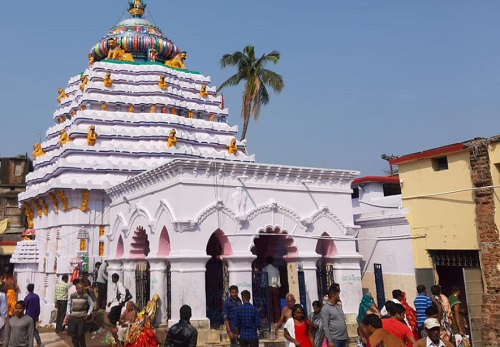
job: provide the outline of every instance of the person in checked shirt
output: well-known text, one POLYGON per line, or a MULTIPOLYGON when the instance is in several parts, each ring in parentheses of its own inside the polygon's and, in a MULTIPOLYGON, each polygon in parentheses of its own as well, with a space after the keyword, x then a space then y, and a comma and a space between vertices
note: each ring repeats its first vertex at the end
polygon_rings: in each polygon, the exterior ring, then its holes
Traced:
POLYGON ((259 313, 253 306, 249 301, 251 296, 249 290, 245 290, 241 292, 241 296, 243 303, 239 308, 236 313, 236 329, 240 344, 241 347, 259 347, 258 329, 261 321, 259 313))

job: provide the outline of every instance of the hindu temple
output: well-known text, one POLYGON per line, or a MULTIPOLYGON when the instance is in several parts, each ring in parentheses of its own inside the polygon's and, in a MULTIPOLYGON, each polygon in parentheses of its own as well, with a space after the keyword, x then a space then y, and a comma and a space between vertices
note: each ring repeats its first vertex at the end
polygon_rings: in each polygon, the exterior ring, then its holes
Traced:
POLYGON ((146 18, 146 4, 141 0, 128 3, 130 18, 118 23, 85 54, 89 64, 57 91, 58 105, 52 117, 55 124, 47 129, 44 141, 34 144, 34 171, 27 176, 27 189, 19 198, 32 235, 19 243, 12 258, 20 288, 24 289, 28 283, 35 283, 35 291, 43 296, 41 320, 47 324, 53 305, 54 287, 62 274, 77 276, 84 271, 92 271, 96 261, 108 260, 108 274, 118 273, 138 305, 144 305, 154 293, 161 297, 155 324, 159 325, 178 320, 180 305, 189 304, 193 311, 192 322, 201 327, 218 327, 221 323, 221 305, 231 284, 253 292, 253 303, 261 310, 263 318, 269 317, 264 278, 261 271, 267 256, 271 255, 280 271, 281 283, 280 298, 291 292, 309 310, 312 301, 322 298, 328 286, 335 281, 341 285, 344 311, 352 315, 356 314, 361 295, 360 257, 355 244, 357 229, 353 222, 351 199, 351 182, 358 175, 357 171, 275 165, 258 163, 242 142, 236 140, 238 128, 229 124, 229 113, 210 78, 190 68, 187 54, 146 18))

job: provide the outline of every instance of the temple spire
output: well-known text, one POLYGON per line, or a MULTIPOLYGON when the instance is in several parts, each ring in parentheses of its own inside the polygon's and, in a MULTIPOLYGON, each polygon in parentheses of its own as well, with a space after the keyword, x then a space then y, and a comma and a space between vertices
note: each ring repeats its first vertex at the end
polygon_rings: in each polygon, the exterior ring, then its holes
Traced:
POLYGON ((141 0, 132 0, 134 1, 129 1, 129 12, 132 17, 137 18, 141 18, 144 14, 147 5, 141 0))

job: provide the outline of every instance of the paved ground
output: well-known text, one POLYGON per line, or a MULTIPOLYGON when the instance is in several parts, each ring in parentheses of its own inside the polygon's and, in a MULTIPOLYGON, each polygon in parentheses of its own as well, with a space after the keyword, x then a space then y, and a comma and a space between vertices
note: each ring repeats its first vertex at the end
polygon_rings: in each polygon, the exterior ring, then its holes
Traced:
MULTIPOLYGON (((50 327, 45 328, 39 328, 39 330, 42 342, 42 347, 62 347, 73 346, 70 337, 65 330, 59 334, 56 334, 54 328, 50 327)), ((103 343, 102 340, 107 336, 107 331, 103 331, 98 333, 86 333, 86 339, 87 347, 109 347, 109 344, 103 343)))

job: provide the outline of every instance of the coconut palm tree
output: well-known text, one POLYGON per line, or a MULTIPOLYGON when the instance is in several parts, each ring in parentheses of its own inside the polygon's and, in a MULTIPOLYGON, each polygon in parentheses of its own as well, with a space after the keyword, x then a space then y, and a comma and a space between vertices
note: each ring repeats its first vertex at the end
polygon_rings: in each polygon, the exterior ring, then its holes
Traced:
POLYGON ((267 87, 270 87, 275 93, 279 94, 284 87, 284 82, 282 76, 272 71, 265 69, 265 65, 269 62, 276 64, 280 58, 280 53, 275 50, 257 59, 255 56, 254 46, 249 45, 244 48, 242 52, 237 51, 232 54, 224 54, 220 61, 221 67, 234 66, 237 68, 237 73, 230 77, 219 86, 218 91, 228 86, 233 86, 238 85, 241 81, 245 81, 242 99, 242 104, 241 115, 243 119, 243 128, 240 141, 245 139, 250 117, 253 117, 257 122, 261 113, 261 106, 268 104, 270 98, 267 87))

